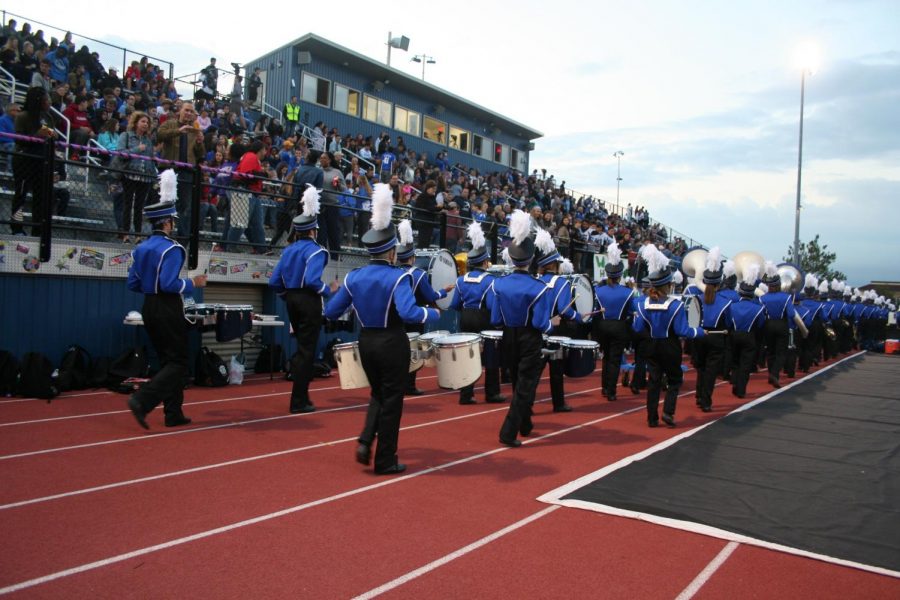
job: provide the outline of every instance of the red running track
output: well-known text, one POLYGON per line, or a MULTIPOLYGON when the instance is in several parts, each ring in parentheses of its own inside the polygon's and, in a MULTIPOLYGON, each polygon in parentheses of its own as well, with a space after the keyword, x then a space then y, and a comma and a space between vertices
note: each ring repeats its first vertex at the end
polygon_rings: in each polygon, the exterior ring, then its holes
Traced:
POLYGON ((287 597, 320 598, 384 597, 677 598, 697 597, 900 598, 900 580, 636 521, 543 504, 535 499, 543 493, 723 414, 770 391, 764 373, 753 376, 746 400, 732 397, 727 383, 717 388, 713 413, 704 414, 693 405, 694 372, 687 373, 674 429, 647 429, 642 399, 623 393, 614 404, 599 396, 599 375, 565 381, 574 413, 550 413, 546 378, 539 386, 534 433, 520 449, 498 446, 497 433, 507 405, 458 406, 456 394, 437 389, 434 374, 426 371, 418 379, 427 395, 405 400, 399 457, 411 467, 404 476, 378 477, 352 460, 355 441, 363 420, 366 390, 340 391, 336 378, 314 382, 316 414, 287 415, 289 382, 253 379, 238 387, 188 390, 185 409, 195 423, 178 431, 163 428, 161 410, 151 416, 149 434, 138 428, 119 395, 100 391, 67 395, 54 401, 0 401, 0 592, 31 598, 214 598, 287 597))

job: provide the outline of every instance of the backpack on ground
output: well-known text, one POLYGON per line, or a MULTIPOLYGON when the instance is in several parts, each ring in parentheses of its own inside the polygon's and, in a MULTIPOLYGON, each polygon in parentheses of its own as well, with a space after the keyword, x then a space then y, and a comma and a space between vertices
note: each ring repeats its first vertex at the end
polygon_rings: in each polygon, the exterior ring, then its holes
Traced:
POLYGON ((4 350, 0 350, 0 396, 10 396, 15 393, 19 371, 19 363, 16 357, 11 353, 4 350))
POLYGON ((95 388, 104 387, 107 385, 109 375, 109 371, 112 361, 111 357, 96 357, 92 359, 90 374, 90 386, 95 388))
POLYGON ((144 347, 130 348, 124 351, 111 362, 109 366, 106 386, 113 390, 117 390, 123 381, 130 378, 146 378, 149 373, 149 361, 144 347))
POLYGON ((32 397, 50 400, 60 393, 58 388, 53 365, 47 357, 37 352, 30 352, 25 354, 20 365, 20 369, 17 388, 17 394, 26 397, 32 397))
POLYGON ((58 386, 60 391, 79 390, 88 388, 91 384, 91 370, 92 362, 90 354, 83 348, 77 345, 71 345, 64 354, 60 365, 58 379, 58 386))
POLYGON ((255 373, 260 373, 281 372, 283 369, 284 359, 282 346, 278 344, 271 345, 267 344, 262 347, 257 357, 254 369, 255 373))
POLYGON ((223 359, 213 351, 206 347, 202 347, 197 356, 195 371, 194 383, 199 386, 212 387, 218 387, 227 385, 229 374, 228 367, 223 359))

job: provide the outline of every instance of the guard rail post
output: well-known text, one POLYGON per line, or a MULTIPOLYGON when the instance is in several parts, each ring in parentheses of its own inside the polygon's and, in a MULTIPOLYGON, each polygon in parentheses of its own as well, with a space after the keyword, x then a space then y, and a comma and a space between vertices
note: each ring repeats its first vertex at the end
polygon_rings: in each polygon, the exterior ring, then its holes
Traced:
POLYGON ((440 224, 439 239, 439 248, 447 248, 447 213, 441 210, 439 220, 440 224))
POLYGON ((33 212, 32 219, 39 219, 41 224, 40 247, 39 258, 41 262, 49 262, 51 257, 52 243, 51 239, 52 233, 53 195, 53 181, 55 169, 55 145, 51 136, 45 140, 43 148, 44 157, 40 183, 41 189, 40 195, 43 199, 39 214, 36 206, 33 212))
POLYGON ((193 174, 190 217, 190 226, 188 256, 188 268, 192 270, 197 268, 199 255, 199 235, 200 213, 200 204, 202 187, 203 183, 201 166, 195 165, 193 168, 193 174))
POLYGON ((498 258, 498 243, 499 239, 498 232, 498 227, 494 224, 492 224, 489 234, 490 239, 491 243, 491 263, 496 265, 498 258))

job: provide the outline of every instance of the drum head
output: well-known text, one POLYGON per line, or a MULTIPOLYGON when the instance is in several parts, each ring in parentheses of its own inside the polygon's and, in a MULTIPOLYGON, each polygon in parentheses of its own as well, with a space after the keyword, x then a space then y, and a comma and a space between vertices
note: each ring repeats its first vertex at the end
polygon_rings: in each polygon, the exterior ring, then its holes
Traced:
MULTIPOLYGON (((458 276, 457 266, 453 256, 449 251, 442 249, 435 251, 417 251, 415 265, 426 271, 431 285, 435 291, 439 291, 449 285, 455 284, 458 276)), ((449 309, 455 289, 450 291, 447 297, 437 301, 435 304, 442 309, 449 309)))
POLYGON ((480 341, 480 336, 476 334, 466 333, 459 333, 457 334, 446 335, 434 340, 433 343, 436 347, 450 346, 465 345, 480 341))
POLYGON ((567 336, 548 336, 547 341, 554 343, 560 344, 568 341, 572 339, 571 338, 567 336))
POLYGON ((599 343, 589 340, 569 339, 560 343, 561 345, 567 348, 586 349, 594 349, 599 347, 599 343))
POLYGON ((568 277, 573 287, 573 293, 575 309, 577 312, 583 315, 593 311, 594 300, 593 289, 589 280, 584 274, 576 274, 568 277))
POLYGON ((420 336, 421 335, 417 332, 407 332, 408 339, 412 342, 412 341, 416 341, 420 336))
POLYGON ((437 338, 446 336, 451 333, 447 330, 437 330, 429 332, 419 335, 419 341, 426 341, 433 342, 437 338))
POLYGON ((487 330, 479 332, 483 338, 494 339, 502 339, 503 332, 499 330, 487 330))

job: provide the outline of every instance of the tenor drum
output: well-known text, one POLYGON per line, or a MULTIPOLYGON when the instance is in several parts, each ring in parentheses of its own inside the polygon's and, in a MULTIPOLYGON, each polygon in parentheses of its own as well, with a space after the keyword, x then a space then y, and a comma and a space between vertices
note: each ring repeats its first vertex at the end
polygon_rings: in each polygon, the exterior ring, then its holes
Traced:
POLYGON ((447 330, 437 330, 419 335, 417 339, 420 355, 423 359, 423 366, 428 367, 436 367, 437 365, 433 350, 433 344, 434 340, 440 337, 446 336, 451 333, 447 330))
POLYGON ((696 328, 700 327, 701 320, 702 316, 701 315, 700 298, 692 295, 685 295, 683 299, 687 319, 689 327, 696 328))
POLYGON ((353 342, 334 345, 334 354, 338 367, 339 376, 342 389, 353 389, 369 387, 369 382, 361 363, 358 347, 358 342, 353 342))
POLYGON ((599 344, 595 341, 571 339, 561 343, 562 348, 565 354, 565 368, 564 372, 566 376, 575 378, 584 377, 593 373, 595 369, 597 356, 599 352, 599 344))
POLYGON ((216 312, 216 340, 219 342, 225 342, 240 338, 252 329, 252 311, 253 307, 250 305, 220 305, 216 312))
MULTIPOLYGON (((438 250, 416 250, 415 266, 426 271, 432 288, 438 291, 449 285, 455 284, 458 276, 457 266, 453 255, 447 250, 442 249, 438 250)), ((447 297, 435 302, 440 309, 449 309, 455 289, 450 291, 447 297)))
POLYGON ((482 363, 486 369, 499 369, 502 365, 502 354, 501 350, 502 344, 502 331, 496 330, 486 330, 479 333, 482 339, 482 363))
MULTIPOLYGON (((572 283, 574 308, 579 314, 584 315, 593 312, 594 306, 594 291, 590 281, 584 274, 572 274, 564 276, 572 283)), ((589 322, 592 317, 585 317, 584 322, 589 322)))
POLYGON ((417 371, 422 368, 424 364, 424 360, 420 357, 418 339, 420 334, 416 332, 406 332, 409 339, 410 349, 410 361, 409 372, 411 373, 417 371))
POLYGON ((481 376, 482 369, 480 347, 481 338, 478 334, 466 333, 446 335, 433 340, 434 354, 437 360, 438 386, 445 389, 457 390, 472 384, 481 376))
POLYGON ((548 336, 544 341, 544 355, 550 360, 563 360, 565 357, 565 351, 563 344, 571 340, 571 338, 566 336, 548 336))

